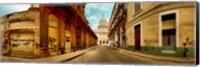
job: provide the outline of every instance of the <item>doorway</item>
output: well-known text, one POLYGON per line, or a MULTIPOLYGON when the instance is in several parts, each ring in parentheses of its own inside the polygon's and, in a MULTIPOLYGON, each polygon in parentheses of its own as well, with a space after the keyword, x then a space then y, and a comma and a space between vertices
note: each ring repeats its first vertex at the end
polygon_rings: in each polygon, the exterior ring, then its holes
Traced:
POLYGON ((48 45, 49 51, 51 56, 57 55, 58 53, 58 41, 59 43, 58 39, 59 41, 58 32, 58 19, 56 15, 52 14, 51 13, 48 17, 48 41, 49 39, 48 45))
POLYGON ((137 24, 134 28, 135 36, 135 50, 140 50, 141 48, 141 44, 140 46, 141 40, 141 36, 140 38, 141 32, 140 34, 141 28, 140 23, 138 26, 137 24))
POLYGON ((176 44, 177 46, 176 42, 177 44, 176 39, 177 41, 176 36, 177 32, 176 31, 177 15, 177 13, 175 12, 170 13, 164 14, 160 16, 161 20, 160 24, 161 22, 161 37, 162 41, 161 39, 162 49, 162 53, 176 53, 176 44))
POLYGON ((69 21, 65 21, 65 50, 62 51, 65 52, 67 53, 71 51, 71 25, 69 21))

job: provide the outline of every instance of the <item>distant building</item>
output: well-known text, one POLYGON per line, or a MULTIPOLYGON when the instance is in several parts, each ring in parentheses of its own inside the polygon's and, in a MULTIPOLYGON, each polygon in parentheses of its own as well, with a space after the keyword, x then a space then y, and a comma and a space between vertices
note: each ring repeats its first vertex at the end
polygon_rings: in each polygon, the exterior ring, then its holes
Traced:
POLYGON ((104 15, 99 22, 98 28, 95 30, 94 30, 98 38, 97 44, 100 45, 107 45, 108 46, 109 45, 108 36, 108 23, 104 17, 104 15))
POLYGON ((142 3, 138 2, 134 3, 127 3, 127 14, 126 31, 126 35, 127 39, 126 42, 129 48, 140 51, 157 54, 168 54, 172 55, 172 54, 181 56, 183 53, 184 43, 189 50, 187 55, 194 56, 194 48, 196 40, 195 31, 196 16, 196 12, 195 7, 196 9, 196 3, 194 2, 141 2, 142 3))
POLYGON ((125 47, 126 45, 126 33, 125 35, 126 31, 126 23, 127 11, 126 4, 124 3, 115 3, 112 14, 110 19, 109 26, 109 35, 108 33, 109 40, 112 42, 110 43, 112 46, 119 47, 125 47))
POLYGON ((90 27, 84 15, 84 8, 85 4, 73 5, 75 4, 68 4, 66 7, 63 3, 63 6, 59 6, 50 4, 41 4, 37 7, 33 7, 33 4, 32 6, 29 10, 25 11, 18 12, 6 15, 1 18, 2 19, 1 24, 2 26, 1 31, 3 31, 2 37, 3 47, 2 54, 7 56, 22 57, 43 57, 56 55, 65 54, 65 53, 82 49, 96 45, 97 41, 97 37, 90 27))

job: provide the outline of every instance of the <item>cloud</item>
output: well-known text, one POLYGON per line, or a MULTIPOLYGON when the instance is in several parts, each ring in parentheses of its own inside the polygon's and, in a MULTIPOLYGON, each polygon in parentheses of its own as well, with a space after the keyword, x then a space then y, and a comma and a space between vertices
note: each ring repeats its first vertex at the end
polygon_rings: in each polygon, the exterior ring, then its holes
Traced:
POLYGON ((92 19, 96 20, 98 18, 95 16, 88 16, 90 17, 87 19, 92 19))

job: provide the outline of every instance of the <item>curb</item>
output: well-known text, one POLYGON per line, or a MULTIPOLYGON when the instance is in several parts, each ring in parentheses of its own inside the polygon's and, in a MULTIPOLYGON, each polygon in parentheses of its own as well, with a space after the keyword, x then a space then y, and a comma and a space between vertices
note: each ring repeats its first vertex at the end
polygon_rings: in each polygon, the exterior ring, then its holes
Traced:
POLYGON ((77 50, 77 53, 80 53, 76 55, 71 57, 69 55, 69 58, 62 59, 60 60, 55 60, 55 61, 53 60, 57 57, 60 57, 66 55, 67 55, 67 54, 55 56, 52 56, 52 58, 47 59, 45 58, 49 58, 47 57, 35 59, 22 58, 14 57, 6 57, 5 55, 3 59, 3 55, 1 58, 1 61, 4 62, 45 62, 43 63, 49 62, 47 63, 51 62, 49 63, 54 62, 66 62, 80 56, 86 53, 91 50, 95 49, 96 47, 97 46, 94 46, 81 50, 83 52, 78 52, 77 50), (5 57, 7 59, 4 59, 5 57))
POLYGON ((95 46, 93 47, 92 47, 88 50, 84 52, 80 53, 80 54, 70 58, 64 60, 58 61, 62 63, 63 62, 67 62, 73 59, 83 55, 88 52, 88 51, 93 50, 97 47, 95 46))
POLYGON ((172 58, 174 58, 176 57, 170 58, 172 59, 161 58, 157 58, 159 57, 163 57, 161 56, 150 55, 149 57, 147 53, 147 56, 143 56, 146 55, 144 53, 136 52, 131 51, 120 48, 112 47, 113 48, 119 49, 121 51, 129 53, 133 55, 140 56, 138 57, 148 58, 153 60, 164 61, 172 62, 181 63, 195 63, 195 59, 194 61, 183 61, 183 59, 178 60, 172 58), (140 55, 143 54, 145 55, 140 55), (154 56, 156 57, 151 57, 154 56))

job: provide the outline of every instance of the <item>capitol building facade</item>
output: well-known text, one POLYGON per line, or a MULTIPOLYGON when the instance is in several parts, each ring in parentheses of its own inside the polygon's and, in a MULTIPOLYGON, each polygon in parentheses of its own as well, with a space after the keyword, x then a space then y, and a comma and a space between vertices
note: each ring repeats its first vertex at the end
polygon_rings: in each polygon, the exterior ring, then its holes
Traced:
POLYGON ((109 45, 108 36, 108 23, 104 17, 104 16, 100 19, 99 23, 98 28, 94 30, 96 35, 97 35, 98 38, 97 43, 98 45, 107 46, 109 45))

